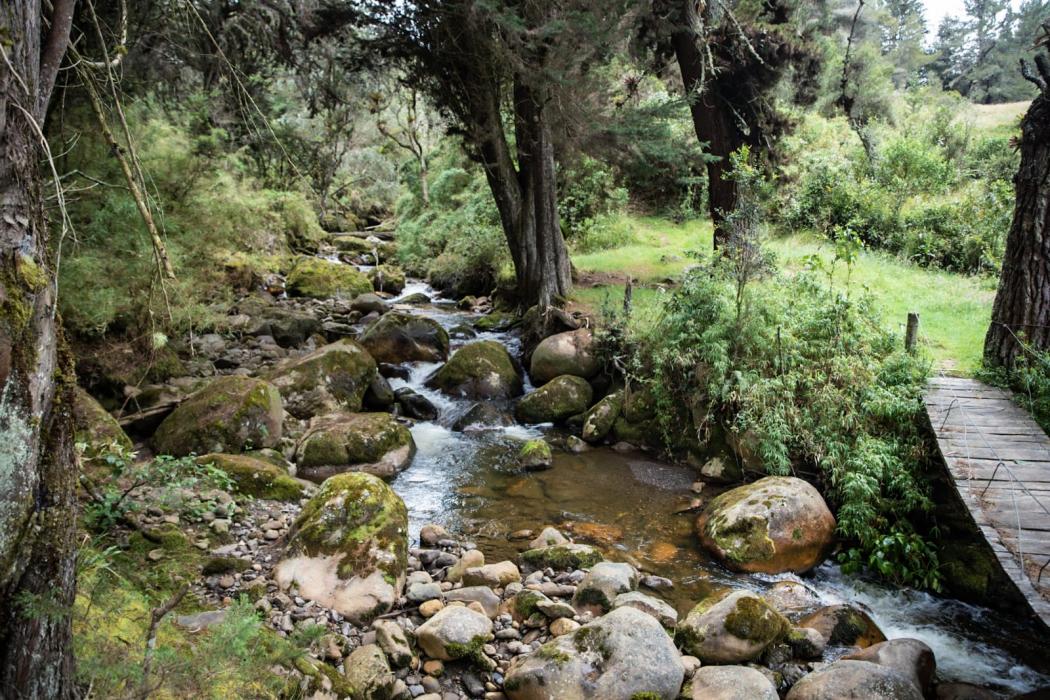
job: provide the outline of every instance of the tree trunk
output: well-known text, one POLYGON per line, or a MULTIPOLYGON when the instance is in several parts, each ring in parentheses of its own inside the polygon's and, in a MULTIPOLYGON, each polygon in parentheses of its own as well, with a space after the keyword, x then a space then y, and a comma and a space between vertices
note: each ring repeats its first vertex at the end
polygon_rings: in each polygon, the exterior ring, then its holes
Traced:
POLYGON ((73 667, 70 620, 75 581, 76 470, 71 431, 72 372, 56 318, 56 273, 43 203, 41 164, 44 154, 40 128, 68 38, 74 0, 55 0, 46 44, 40 46, 42 11, 40 0, 4 0, 0 5, 0 34, 14 41, 6 50, 13 71, 6 66, 0 71, 0 655, 0 698, 68 698, 73 696, 73 667))
MULTIPOLYGON (((991 366, 1012 367, 1027 346, 1038 351, 1050 350, 1050 90, 1045 86, 1050 80, 1050 69, 1043 76, 1042 93, 1033 101, 1022 122, 1021 161, 1015 181, 1016 189, 1014 217, 1009 231, 1001 275, 984 349, 985 363, 991 366)), ((1042 60, 1039 68, 1044 69, 1050 61, 1042 60)))
POLYGON ((724 177, 729 168, 729 155, 747 142, 746 138, 739 130, 714 89, 700 90, 703 77, 703 57, 696 44, 697 38, 692 31, 684 30, 673 33, 672 42, 686 94, 690 97, 690 109, 695 133, 701 144, 706 144, 706 151, 718 159, 707 162, 709 210, 714 229, 714 247, 718 250, 725 242, 728 235, 723 225, 726 216, 735 209, 737 202, 737 191, 735 182, 724 177))

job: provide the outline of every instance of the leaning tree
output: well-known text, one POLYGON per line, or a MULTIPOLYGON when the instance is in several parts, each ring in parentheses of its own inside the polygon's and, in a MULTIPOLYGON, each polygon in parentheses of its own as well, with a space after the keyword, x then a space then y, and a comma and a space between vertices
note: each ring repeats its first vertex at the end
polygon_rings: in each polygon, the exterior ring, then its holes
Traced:
POLYGON ((74 696, 70 614, 74 591, 76 471, 72 446, 70 410, 72 373, 56 316, 57 274, 59 241, 52 240, 44 205, 48 197, 41 169, 46 167, 48 152, 42 128, 53 87, 68 44, 75 0, 3 0, 0 4, 0 302, 0 532, 0 698, 62 698, 74 696))
POLYGON ((775 92, 791 76, 795 95, 809 99, 814 92, 818 66, 817 54, 795 17, 795 3, 790 0, 767 0, 757 3, 726 0, 650 0, 638 26, 638 43, 659 65, 671 57, 677 62, 697 137, 712 157, 707 163, 709 211, 715 228, 714 247, 719 248, 729 236, 723 221, 737 207, 737 183, 726 177, 730 164, 730 155, 746 144, 756 156, 769 158, 774 152, 775 142, 790 124, 784 113, 775 106, 775 92))
MULTIPOLYGON (((1038 87, 1039 93, 1022 119, 1020 144, 1021 162, 1015 181, 1016 192, 1014 215, 1007 239, 1002 271, 984 347, 985 363, 991 366, 1013 367, 1017 359, 1028 351, 1050 351, 1050 52, 1036 55, 1034 70, 1022 59, 1021 64, 1022 75, 1038 87)), ((1045 35, 1040 43, 1050 47, 1050 22, 1043 24, 1045 35)))
POLYGON ((481 165, 494 198, 515 269, 518 293, 522 302, 547 307, 571 290, 570 260, 559 222, 556 185, 557 143, 556 124, 573 105, 568 92, 583 83, 619 38, 630 3, 625 0, 418 0, 359 0, 318 12, 316 25, 329 29, 340 24, 337 18, 340 8, 347 21, 364 28, 358 38, 367 50, 398 62, 407 83, 424 91, 449 119, 450 130, 462 137, 469 154, 481 165))

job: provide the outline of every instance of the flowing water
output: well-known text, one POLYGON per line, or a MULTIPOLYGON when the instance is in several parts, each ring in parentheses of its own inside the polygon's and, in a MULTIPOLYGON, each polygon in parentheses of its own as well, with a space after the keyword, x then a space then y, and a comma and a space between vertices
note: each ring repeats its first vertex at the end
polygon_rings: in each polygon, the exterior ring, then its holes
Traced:
MULTIPOLYGON (((440 411, 438 420, 416 423, 412 430, 418 451, 411 465, 392 482, 408 507, 411 534, 431 521, 476 542, 488 560, 515 559, 524 545, 508 538, 514 531, 556 525, 579 540, 599 545, 609 558, 629 561, 645 571, 672 579, 676 588, 663 596, 682 613, 715 588, 732 587, 761 591, 777 581, 798 577, 741 575, 728 572, 704 555, 693 532, 693 516, 674 514, 690 502, 695 472, 687 467, 663 463, 643 453, 623 453, 600 447, 576 455, 555 449, 552 469, 522 474, 515 462, 522 441, 543 435, 556 444, 563 436, 552 426, 473 426, 462 432, 451 427, 475 402, 453 398, 423 386, 439 363, 415 363, 407 380, 390 380, 395 389, 407 385, 428 398, 440 411)), ((1035 631, 996 612, 952 600, 843 575, 837 566, 825 564, 804 580, 827 604, 853 602, 867 609, 888 637, 910 637, 922 640, 935 650, 940 679, 970 682, 1016 693, 1050 685, 1050 655, 1035 631)), ((399 299, 420 291, 436 301, 430 306, 398 305, 399 310, 430 316, 449 330, 474 320, 476 315, 458 311, 424 283, 409 283, 399 299)), ((516 333, 482 332, 476 338, 453 340, 452 349, 481 338, 502 342, 516 357, 521 346, 516 333)))

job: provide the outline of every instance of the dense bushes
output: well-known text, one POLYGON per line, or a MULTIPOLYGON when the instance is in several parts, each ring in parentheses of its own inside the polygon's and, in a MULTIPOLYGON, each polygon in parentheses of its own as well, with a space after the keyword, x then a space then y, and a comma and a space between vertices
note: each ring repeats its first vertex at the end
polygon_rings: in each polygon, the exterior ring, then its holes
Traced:
POLYGON ((996 133, 977 137, 955 119, 959 105, 943 106, 926 109, 914 108, 903 127, 878 126, 868 129, 874 146, 870 164, 863 150, 852 142, 844 121, 808 117, 799 133, 789 141, 792 165, 788 170, 790 184, 783 189, 786 202, 782 223, 788 230, 812 229, 834 240, 845 228, 857 234, 866 245, 892 252, 920 265, 932 265, 963 273, 995 273, 1000 265, 1013 204, 1012 177, 1016 169, 1016 154, 1009 148, 1007 135, 996 133))
MULTIPOLYGON (((81 336, 102 335, 108 331, 136 335, 152 332, 177 333, 209 325, 230 293, 225 282, 223 262, 236 251, 244 259, 287 254, 291 247, 313 247, 321 235, 315 212, 303 193, 259 188, 245 173, 247 167, 236 153, 224 153, 224 132, 201 127, 193 114, 163 109, 149 99, 130 105, 128 118, 163 236, 178 279, 163 291, 158 283, 151 244, 134 202, 124 185, 116 162, 86 120, 79 145, 67 157, 66 170, 86 175, 69 207, 77 235, 66 239, 60 271, 60 288, 74 292, 59 294, 66 328, 81 336)), ((66 114, 67 123, 78 124, 86 115, 66 114)))

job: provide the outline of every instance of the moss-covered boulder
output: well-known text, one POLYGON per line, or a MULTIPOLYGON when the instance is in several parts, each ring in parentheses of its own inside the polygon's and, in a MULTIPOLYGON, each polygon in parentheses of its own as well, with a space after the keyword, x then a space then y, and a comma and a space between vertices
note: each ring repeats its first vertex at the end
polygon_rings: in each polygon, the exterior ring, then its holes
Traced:
POLYGON ((479 341, 464 346, 455 352, 449 360, 427 380, 427 385, 451 395, 475 399, 487 399, 510 398, 522 395, 523 382, 507 349, 497 341, 479 341))
POLYGON ((400 294, 403 290, 406 284, 406 277, 404 272, 398 267, 387 265, 379 265, 368 271, 368 276, 372 284, 375 291, 393 294, 400 294))
POLYGON ((474 322, 474 327, 483 332, 504 331, 508 330, 520 324, 520 317, 511 313, 494 311, 478 318, 474 322))
POLYGON ((530 572, 549 568, 559 571, 569 571, 593 566, 602 560, 602 554, 590 545, 571 543, 565 543, 534 548, 527 550, 521 554, 522 567, 526 572, 530 572))
POLYGON ((239 492, 255 498, 288 501, 298 500, 304 493, 304 485, 292 477, 282 468, 271 462, 252 455, 212 453, 197 458, 197 464, 210 464, 228 474, 239 492))
POLYGON ((562 375, 571 375, 588 379, 598 373, 599 365, 593 353, 593 334, 588 328, 554 334, 540 342, 531 356, 529 375, 534 383, 542 384, 562 375))
POLYGON ((351 266, 315 257, 303 257, 298 260, 288 275, 286 282, 286 289, 290 295, 324 299, 330 298, 351 299, 374 290, 367 276, 351 266))
POLYGON ((355 624, 366 624, 391 608, 403 589, 407 567, 408 529, 407 510, 401 498, 380 478, 364 473, 346 473, 327 479, 304 508, 290 531, 287 549, 274 571, 274 577, 281 589, 295 588, 301 596, 335 610, 355 624))
POLYGON ((744 663, 758 658, 770 645, 784 637, 791 629, 790 622, 760 597, 748 591, 736 591, 720 597, 715 595, 695 606, 677 628, 677 639, 684 652, 697 657, 705 664, 733 664, 744 663))
POLYGON ((435 321, 426 317, 396 312, 390 312, 385 314, 368 328, 360 339, 362 344, 377 362, 395 364, 418 361, 431 362, 443 361, 448 357, 449 347, 449 338, 447 332, 435 321))
POLYGON ((571 375, 562 375, 550 381, 538 389, 524 396, 516 406, 515 413, 518 420, 524 423, 532 423, 559 422, 587 410, 592 400, 593 391, 587 380, 571 375))
POLYGON ((582 432, 582 438, 588 442, 594 443, 603 440, 612 430, 615 423, 621 412, 623 401, 623 394, 619 390, 610 394, 598 402, 584 413, 582 432))
POLYGON ((122 449, 130 451, 133 446, 130 439, 113 416, 107 411, 89 394, 78 386, 75 391, 73 410, 76 443, 84 443, 87 455, 91 456, 110 445, 116 445, 122 449))
POLYGON ((359 647, 350 654, 343 663, 346 682, 350 690, 350 697, 354 700, 388 700, 398 697, 398 678, 392 671, 387 658, 382 649, 377 644, 367 644, 359 647))
POLYGON ((684 675, 684 670, 678 653, 670 637, 653 617, 631 607, 622 607, 586 625, 546 643, 533 653, 519 656, 513 660, 505 678, 504 691, 511 700, 582 700, 593 698, 608 700, 673 700, 678 697, 684 675))
POLYGON ((357 413, 353 414, 332 414, 315 418, 297 446, 295 459, 299 475, 310 480, 320 482, 335 474, 346 472, 364 472, 386 479, 391 478, 408 466, 415 453, 415 443, 409 430, 388 413, 357 413))
POLYGON ((277 445, 282 435, 283 408, 280 394, 274 386, 262 380, 243 376, 233 375, 216 379, 190 396, 161 423, 152 440, 157 453, 183 456, 192 453, 203 454, 213 452, 234 453, 277 445))
POLYGON ((273 370, 266 378, 279 390, 286 411, 297 418, 304 419, 340 410, 355 412, 361 410, 364 395, 377 374, 376 364, 371 356, 361 345, 348 338, 322 347, 307 355, 293 360, 273 370))
POLYGON ((822 562, 834 539, 835 520, 819 492, 809 483, 795 477, 767 477, 726 492, 711 501, 697 520, 696 527, 703 545, 729 568, 738 571, 757 573, 805 572, 822 562))
POLYGON ((551 467, 553 463, 553 457, 551 447, 546 441, 541 438, 526 441, 518 452, 518 460, 521 467, 527 471, 535 471, 547 469, 551 467))

